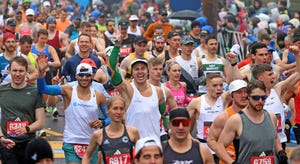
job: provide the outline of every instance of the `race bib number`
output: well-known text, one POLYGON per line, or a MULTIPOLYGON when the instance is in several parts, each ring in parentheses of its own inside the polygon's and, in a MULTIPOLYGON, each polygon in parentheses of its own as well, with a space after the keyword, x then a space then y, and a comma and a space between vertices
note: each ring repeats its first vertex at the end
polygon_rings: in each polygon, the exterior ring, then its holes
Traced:
POLYGON ((28 121, 8 121, 6 125, 7 133, 8 137, 16 137, 15 130, 20 128, 25 129, 25 127, 29 125, 28 121))
POLYGON ((121 57, 125 57, 129 55, 132 51, 131 47, 124 47, 120 48, 120 54, 119 52, 120 56, 121 57))
POLYGON ((277 132, 282 132, 282 120, 280 119, 282 119, 280 114, 278 112, 276 115, 277 120, 276 124, 276 128, 277 132))
POLYGON ((204 127, 203 131, 203 135, 204 139, 207 139, 210 127, 212 123, 213 122, 204 122, 204 126, 203 129, 204 127))
POLYGON ((88 146, 89 145, 81 144, 73 144, 74 150, 78 157, 82 158, 83 157, 88 146))
POLYGON ((274 164, 274 156, 264 156, 260 157, 251 157, 250 160, 250 164, 274 164))
POLYGON ((108 156, 106 156, 106 164, 130 164, 131 162, 130 154, 128 153, 124 154, 119 154, 108 156))
POLYGON ((120 96, 120 92, 119 94, 118 90, 115 89, 113 90, 108 91, 108 94, 111 96, 120 96))

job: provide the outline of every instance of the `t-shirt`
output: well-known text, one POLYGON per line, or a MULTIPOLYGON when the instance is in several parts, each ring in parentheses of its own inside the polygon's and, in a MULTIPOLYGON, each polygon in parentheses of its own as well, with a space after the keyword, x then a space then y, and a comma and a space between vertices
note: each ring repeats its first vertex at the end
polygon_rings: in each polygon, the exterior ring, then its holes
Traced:
POLYGON ((17 143, 23 142, 31 139, 35 137, 35 133, 31 133, 16 137, 13 131, 16 127, 22 126, 23 127, 27 126, 31 124, 35 121, 35 110, 39 108, 45 107, 45 103, 42 96, 34 86, 30 85, 26 85, 26 87, 19 89, 12 88, 10 83, 0 87, 0 94, 1 122, 1 126, 3 134, 17 143))

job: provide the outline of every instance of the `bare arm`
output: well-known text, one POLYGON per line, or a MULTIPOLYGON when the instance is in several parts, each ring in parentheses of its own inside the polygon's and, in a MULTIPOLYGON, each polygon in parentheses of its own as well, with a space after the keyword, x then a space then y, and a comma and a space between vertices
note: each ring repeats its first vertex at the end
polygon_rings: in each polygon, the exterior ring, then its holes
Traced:
POLYGON ((166 100, 168 104, 170 109, 172 110, 176 108, 177 108, 177 104, 174 98, 174 97, 171 92, 167 87, 164 87, 166 94, 166 100))
POLYGON ((84 157, 82 159, 82 164, 90 164, 90 160, 93 153, 96 148, 97 148, 98 144, 101 145, 102 141, 102 128, 101 130, 97 130, 93 133, 91 138, 90 141, 89 145, 85 152, 84 157))
POLYGON ((230 117, 225 124, 223 131, 222 131, 220 136, 216 145, 217 145, 216 153, 220 159, 224 161, 226 163, 231 163, 234 161, 227 152, 225 148, 231 143, 232 143, 238 133, 239 129, 241 129, 242 125, 241 126, 242 122, 241 119, 239 115, 235 115, 231 117, 230 117))
POLYGON ((57 53, 53 47, 51 46, 49 46, 49 49, 48 49, 51 56, 53 60, 53 62, 51 62, 50 61, 49 66, 53 67, 57 67, 56 68, 61 66, 61 64, 57 53))
POLYGON ((201 158, 202 156, 203 163, 208 164, 215 164, 213 157, 209 149, 205 146, 200 143, 199 142, 201 152, 200 150, 200 152, 201 158))
POLYGON ((61 53, 62 52, 66 52, 68 46, 67 45, 69 44, 69 40, 67 34, 63 33, 64 32, 59 32, 60 44, 64 46, 65 47, 60 48, 61 53))
POLYGON ((75 44, 75 40, 72 40, 69 45, 69 47, 68 45, 66 51, 65 55, 67 59, 73 56, 72 55, 72 54, 74 50, 75 44))
POLYGON ((201 105, 201 101, 200 96, 199 98, 193 99, 190 103, 187 108, 187 110, 189 113, 191 120, 190 132, 192 132, 194 127, 194 125, 196 121, 199 117, 200 113, 198 109, 200 109, 201 105))

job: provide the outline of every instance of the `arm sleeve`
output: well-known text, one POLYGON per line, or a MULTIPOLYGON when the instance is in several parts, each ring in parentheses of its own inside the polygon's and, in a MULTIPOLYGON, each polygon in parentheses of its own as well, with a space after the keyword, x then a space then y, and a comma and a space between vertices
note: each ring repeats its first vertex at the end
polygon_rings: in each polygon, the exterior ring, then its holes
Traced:
POLYGON ((116 67, 117 67, 119 51, 120 51, 120 48, 116 46, 114 46, 114 47, 109 58, 109 62, 108 65, 112 72, 111 73, 111 81, 113 85, 117 86, 122 83, 122 76, 119 72, 116 67))
POLYGON ((47 85, 45 81, 45 78, 38 78, 37 81, 37 87, 39 92, 44 94, 48 94, 53 96, 56 95, 61 95, 62 93, 62 91, 61 86, 57 85, 47 85))
POLYGON ((169 129, 168 124, 169 120, 169 116, 167 115, 166 106, 166 102, 161 103, 163 104, 159 104, 159 109, 163 123, 165 128, 169 129))

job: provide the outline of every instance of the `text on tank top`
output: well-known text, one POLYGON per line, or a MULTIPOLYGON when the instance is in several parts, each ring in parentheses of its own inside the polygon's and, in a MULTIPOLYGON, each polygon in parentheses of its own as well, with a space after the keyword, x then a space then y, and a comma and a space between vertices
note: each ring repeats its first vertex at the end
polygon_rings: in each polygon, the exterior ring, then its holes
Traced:
POLYGON ((216 60, 214 61, 208 61, 205 57, 205 55, 203 55, 202 58, 202 68, 205 75, 205 77, 207 73, 220 73, 224 78, 224 65, 220 57, 218 56, 216 60))
POLYGON ((182 153, 178 153, 173 150, 169 144, 169 142, 166 142, 164 145, 163 143, 164 161, 167 164, 203 164, 203 162, 202 157, 200 151, 200 146, 198 142, 194 141, 192 141, 192 145, 190 149, 186 152, 182 153))
POLYGON ((199 110, 200 115, 198 119, 196 120, 197 124, 197 138, 201 139, 206 140, 208 136, 209 129, 211 125, 215 118, 216 117, 224 110, 222 97, 220 96, 213 105, 209 105, 206 101, 205 96, 207 95, 203 95, 200 97, 201 101, 201 107, 199 110))
POLYGON ((285 120, 284 107, 282 103, 280 98, 278 96, 275 90, 276 89, 271 89, 270 94, 265 101, 264 108, 262 109, 264 109, 275 114, 277 119, 277 122, 276 127, 277 131, 280 141, 281 142, 285 142, 287 141, 287 137, 284 131, 285 127, 285 120))
POLYGON ((153 137, 159 138, 160 130, 160 121, 161 115, 159 111, 159 102, 156 89, 153 85, 150 84, 151 89, 152 91, 152 95, 148 97, 145 97, 141 95, 139 91, 136 87, 134 83, 135 82, 130 83, 133 88, 133 95, 127 111, 126 114, 126 122, 127 124, 135 127, 139 130, 140 138, 152 136, 153 137))
POLYGON ((264 114, 264 120, 260 123, 255 123, 250 120, 246 114, 242 111, 239 112, 242 122, 242 131, 237 143, 239 144, 234 146, 239 148, 237 153, 236 151, 237 157, 237 162, 245 164, 264 163, 265 160, 268 163, 274 163, 274 149, 276 134, 276 132, 269 114, 266 110, 263 110, 264 114))
POLYGON ((65 121, 64 136, 63 141, 67 143, 88 144, 89 144, 89 139, 93 132, 99 128, 94 128, 90 127, 89 123, 95 120, 98 120, 99 112, 99 108, 97 102, 96 94, 94 89, 90 88, 90 99, 88 100, 83 100, 79 99, 77 92, 77 85, 73 86, 72 87, 72 94, 69 106, 65 109, 65 121))
POLYGON ((101 151, 103 156, 104 163, 108 164, 115 163, 121 163, 125 164, 130 163, 133 161, 133 149, 134 143, 131 141, 126 128, 124 124, 124 131, 123 135, 117 138, 111 138, 107 135, 106 131, 106 127, 103 128, 103 138, 102 143, 99 147, 99 151, 101 151))

